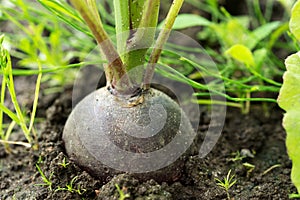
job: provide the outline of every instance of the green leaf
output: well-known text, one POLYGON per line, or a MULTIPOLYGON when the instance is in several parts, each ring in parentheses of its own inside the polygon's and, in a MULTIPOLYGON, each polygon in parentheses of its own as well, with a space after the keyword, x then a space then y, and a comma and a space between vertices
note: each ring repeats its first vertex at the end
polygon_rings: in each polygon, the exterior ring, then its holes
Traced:
POLYGON ((0 36, 0 44, 1 46, 4 40, 4 34, 3 34, 1 35, 0 36))
POLYGON ((291 31, 297 39, 299 42, 300 40, 300 1, 297 1, 293 7, 291 17, 289 26, 291 31))
POLYGON ((286 139, 286 143, 287 149, 289 156, 292 161, 292 165, 291 178, 298 191, 299 194, 300 190, 300 158, 299 154, 300 150, 300 132, 299 134, 300 126, 300 110, 298 109, 299 110, 291 111, 287 112, 284 117, 283 122, 284 127, 287 133, 286 139))
POLYGON ((275 21, 263 25, 259 27, 253 31, 251 36, 250 39, 247 40, 246 46, 252 49, 262 40, 268 36, 277 28, 281 25, 281 22, 277 21, 275 21))
POLYGON ((300 82, 300 52, 297 53, 290 56, 286 59, 285 64, 287 68, 287 72, 285 72, 283 77, 284 81, 283 85, 280 91, 280 95, 278 99, 278 104, 279 102, 280 107, 287 111, 293 110, 297 108, 300 110, 300 86, 299 88, 300 82))
POLYGON ((259 27, 252 32, 254 36, 255 36, 258 41, 262 40, 263 39, 269 35, 270 35, 270 33, 281 25, 281 22, 279 21, 273 21, 275 22, 271 22, 263 25, 259 27))
POLYGON ((252 53, 249 48, 245 46, 240 44, 235 44, 237 45, 234 45, 224 53, 228 55, 229 55, 234 59, 245 64, 247 66, 254 66, 254 58, 252 53))
POLYGON ((297 53, 290 56, 286 59, 285 63, 287 70, 284 74, 283 78, 283 82, 278 99, 279 106, 285 110, 286 114, 284 115, 283 124, 287 134, 286 141, 287 150, 290 157, 292 161, 292 167, 291 178, 299 193, 300 191, 300 139, 300 86, 299 88, 300 82, 300 52, 297 53))
POLYGON ((70 6, 67 6, 67 4, 63 4, 59 1, 47 0, 38 0, 44 7, 55 13, 59 15, 63 15, 73 19, 74 20, 78 21, 82 21, 81 19, 76 13, 70 6))
MULTIPOLYGON (((278 99, 278 105, 286 111, 283 120, 283 125, 285 129, 287 134, 286 139, 286 143, 287 149, 289 156, 292 161, 291 179, 300 194, 300 154, 299 156, 300 148, 300 90, 300 52, 299 52, 290 56, 286 59, 285 63, 287 70, 284 74, 283 79, 283 83, 278 99)), ((292 13, 289 25, 291 31, 299 42, 300 40, 300 1, 297 1, 292 10, 292 13)))
POLYGON ((76 29, 86 34, 91 37, 92 37, 92 35, 85 25, 85 23, 75 10, 71 6, 66 3, 62 3, 61 1, 57 0, 37 0, 39 3, 47 9, 54 14, 63 21, 71 26, 76 29))
POLYGON ((20 121, 17 115, 10 110, 2 104, 0 104, 0 109, 6 114, 14 121, 18 124, 20 124, 20 121))
POLYGON ((117 47, 118 51, 121 55, 122 58, 124 53, 126 49, 126 43, 129 35, 130 25, 129 5, 129 1, 127 0, 114 0, 114 5, 115 21, 116 33, 118 37, 117 38, 117 47))
MULTIPOLYGON (((183 29, 196 26, 207 26, 211 24, 212 23, 208 20, 198 15, 192 14, 182 14, 178 15, 173 26, 173 29, 177 30, 179 29, 183 29)), ((163 26, 164 22, 163 20, 158 26, 160 28, 163 26)))
POLYGON ((253 56, 255 60, 255 69, 258 71, 260 71, 262 66, 264 63, 265 59, 266 59, 268 54, 268 50, 265 48, 260 48, 262 49, 258 49, 254 51, 253 56))
POLYGON ((225 48, 229 48, 234 45, 237 44, 244 44, 244 46, 250 34, 248 30, 249 18, 245 17, 240 17, 238 18, 234 17, 236 18, 231 18, 227 21, 219 24, 215 23, 214 23, 210 26, 212 27, 220 42, 225 48))

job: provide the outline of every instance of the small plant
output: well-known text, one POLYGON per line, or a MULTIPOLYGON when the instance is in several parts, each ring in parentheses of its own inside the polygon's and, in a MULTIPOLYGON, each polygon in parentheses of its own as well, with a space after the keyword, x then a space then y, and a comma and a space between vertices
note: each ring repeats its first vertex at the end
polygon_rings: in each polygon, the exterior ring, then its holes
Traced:
POLYGON ((292 199, 299 199, 300 198, 300 194, 289 194, 289 198, 292 199))
POLYGON ((231 174, 231 170, 229 170, 227 175, 223 180, 223 181, 217 178, 215 178, 216 181, 218 186, 224 189, 226 192, 228 200, 232 199, 230 198, 229 189, 235 184, 237 180, 234 180, 235 175, 229 175, 231 174))
POLYGON ((244 155, 242 155, 240 151, 237 151, 231 154, 233 157, 228 159, 228 160, 233 162, 240 161, 241 161, 248 156, 244 155))
MULTIPOLYGON (((39 65, 43 68, 43 72, 50 70, 52 73, 44 73, 41 81, 46 82, 48 87, 42 92, 46 94, 54 92, 61 91, 64 85, 70 83, 74 78, 75 74, 75 70, 67 66, 71 59, 81 59, 86 56, 85 52, 89 52, 94 45, 90 37, 84 35, 78 36, 77 32, 72 32, 58 20, 56 16, 52 15, 44 10, 38 9, 36 8, 40 5, 35 1, 25 0, 19 0, 15 1, 10 1, 9 5, 0 5, 1 12, 0 17, 0 21, 5 20, 9 21, 13 31, 6 33, 6 38, 10 48, 10 54, 14 57, 18 59, 17 66, 19 69, 13 69, 13 74, 24 75, 37 74, 39 69, 39 65), (70 42, 70 38, 74 39, 79 37, 83 40, 74 40, 74 42, 70 42), (65 69, 65 74, 60 71, 65 69)), ((63 4, 66 8, 67 3, 63 4)))
MULTIPOLYGON (((200 97, 197 103, 202 104, 220 104, 240 108, 243 113, 248 113, 250 109, 250 102, 262 102, 267 116, 267 103, 276 103, 276 99, 265 95, 267 93, 278 93, 282 83, 275 81, 275 77, 282 76, 284 64, 274 53, 274 48, 284 48, 284 52, 291 52, 295 49, 292 40, 288 39, 282 44, 280 38, 288 38, 288 14, 283 15, 281 21, 271 21, 272 14, 274 5, 274 1, 267 1, 265 13, 262 12, 258 1, 246 0, 249 11, 249 15, 245 16, 232 16, 216 1, 209 0, 201 2, 194 0, 187 0, 187 1, 212 17, 211 21, 196 14, 182 14, 177 17, 174 27, 176 29, 182 29, 194 26, 202 26, 203 30, 198 33, 198 39, 203 41, 203 44, 206 51, 214 60, 218 67, 220 74, 215 74, 208 72, 209 64, 189 57, 183 59, 202 72, 196 71, 188 76, 190 79, 199 80, 203 75, 215 78, 218 80, 223 80, 226 92, 222 93, 212 90, 211 91, 215 95, 219 95, 225 97, 227 102, 208 100, 204 98, 211 95, 207 91, 206 87, 216 88, 218 84, 213 81, 203 86, 198 81, 192 85, 200 90, 194 94, 200 97), (218 46, 217 51, 211 46, 218 46)), ((286 7, 291 3, 284 2, 286 7)))
POLYGON ((81 189, 80 186, 80 184, 76 190, 73 185, 75 181, 77 178, 77 176, 76 176, 69 182, 71 183, 66 184, 66 187, 61 188, 59 185, 58 187, 55 191, 55 192, 60 191, 68 191, 72 193, 74 193, 74 192, 80 195, 81 195, 86 191, 85 189, 81 189))
POLYGON ((27 147, 33 147, 33 149, 38 149, 37 142, 33 140, 37 139, 36 138, 36 134, 34 130, 34 124, 35 118, 38 102, 38 97, 40 88, 41 78, 42 78, 41 65, 39 65, 39 71, 36 83, 34 98, 31 115, 29 117, 25 114, 20 105, 17 98, 14 83, 13 76, 13 72, 11 60, 10 55, 6 49, 2 46, 4 39, 4 35, 0 35, 0 60, 1 74, 3 75, 1 87, 0 108, 0 138, 1 138, 0 142, 5 145, 5 149, 9 152, 9 148, 8 144, 16 144, 23 145, 27 147), (16 124, 20 126, 28 143, 20 142, 9 141, 10 134, 12 133, 13 128, 16 124), (8 89, 14 108, 15 112, 12 111, 4 105, 6 89, 8 89), (5 114, 11 118, 12 122, 8 126, 6 130, 4 130, 3 119, 3 114, 5 114))
POLYGON ((244 158, 254 158, 255 152, 256 151, 251 151, 247 149, 242 149, 241 151, 237 151, 230 154, 234 157, 227 159, 230 161, 234 162, 239 161, 243 161, 244 158))
MULTIPOLYGON (((164 45, 168 38, 176 17, 183 3, 183 0, 174 0, 170 7, 168 14, 156 40, 154 40, 160 5, 160 0, 114 0, 114 6, 116 39, 117 47, 115 48, 113 40, 109 38, 96 4, 96 0, 70 0, 71 3, 81 16, 80 21, 84 21, 96 40, 101 51, 101 57, 108 61, 103 65, 107 82, 106 86, 91 93, 75 106, 66 123, 63 134, 63 138, 67 152, 77 164, 102 180, 106 180, 107 175, 114 175, 124 171, 129 171, 142 178, 152 178, 158 181, 173 181, 178 175, 176 171, 179 164, 185 157, 171 156, 168 160, 158 159, 156 155, 151 157, 138 153, 145 153, 162 148, 177 134, 183 141, 171 144, 178 146, 170 148, 169 154, 173 154, 172 149, 186 149, 191 142, 185 141, 193 137, 194 132, 188 118, 177 104, 162 92, 150 87, 153 75, 164 45), (166 113, 167 118, 163 128, 156 133, 158 121, 164 121, 159 116, 163 106, 166 113), (150 116, 151 122, 146 119, 150 110, 156 104, 162 105, 160 109, 156 109, 157 115, 150 116), (124 152, 115 152, 115 143, 119 143, 124 152), (149 158, 162 163, 150 166, 154 163, 142 161, 149 158), (151 142, 143 139, 149 137, 157 134, 151 142), (134 158, 137 153, 141 156, 147 156, 147 158, 138 159, 134 158), (131 158, 123 159, 128 156, 121 153, 129 154, 134 153, 131 158), (170 158, 175 165, 170 165, 170 158), (135 122, 132 125, 128 126, 129 122, 135 122), (105 163, 112 161, 112 165, 105 163), (140 135, 133 138, 132 135, 140 135), (111 170, 105 170, 108 166, 111 170), (170 166, 163 169, 163 166, 170 166), (133 158, 136 162, 131 162, 133 158)), ((57 10, 58 4, 53 5, 47 4, 49 10, 57 10)), ((40 0, 44 4, 51 2, 40 0)))
MULTIPOLYGON (((286 112, 283 119, 283 125, 285 129, 287 134, 286 139, 286 145, 289 157, 292 161, 292 166, 291 177, 292 181, 296 187, 299 195, 300 191, 300 134, 299 129, 300 131, 300 86, 300 53, 298 48, 298 52, 289 56, 285 61, 286 71, 283 76, 283 82, 278 99, 278 103, 280 107, 284 109, 286 112)), ((300 32, 299 28, 300 24, 300 18, 299 14, 300 10, 300 1, 298 0, 295 4, 292 10, 292 14, 289 25, 292 33, 295 38, 300 42, 300 32)))
POLYGON ((247 177, 249 177, 251 172, 255 169, 255 165, 251 164, 252 163, 245 162, 244 164, 243 162, 243 166, 247 169, 247 177))
POLYGON ((41 169, 38 163, 37 162, 36 167, 41 176, 44 183, 38 184, 35 185, 40 186, 47 186, 50 191, 52 191, 52 184, 51 179, 53 175, 53 173, 50 174, 49 178, 47 177, 46 176, 41 169))
POLYGON ((123 200, 127 198, 130 198, 130 194, 124 194, 124 191, 121 189, 120 188, 118 184, 115 184, 115 188, 116 187, 119 194, 119 200, 123 200))
POLYGON ((58 163, 58 165, 62 166, 63 168, 67 168, 67 166, 71 163, 67 163, 66 161, 66 157, 64 157, 62 163, 58 163))

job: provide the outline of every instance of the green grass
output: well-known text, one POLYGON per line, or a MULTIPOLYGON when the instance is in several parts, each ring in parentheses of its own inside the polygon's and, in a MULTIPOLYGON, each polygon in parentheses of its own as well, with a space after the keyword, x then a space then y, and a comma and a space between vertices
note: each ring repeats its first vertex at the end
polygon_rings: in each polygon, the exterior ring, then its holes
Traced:
MULTIPOLYGON (((212 58, 220 73, 212 70, 210 65, 189 55, 180 52, 180 47, 175 48, 173 52, 165 52, 163 59, 164 65, 173 66, 174 62, 168 58, 173 58, 177 54, 181 55, 176 59, 181 60, 176 65, 182 63, 183 66, 189 63, 192 67, 198 69, 194 73, 183 76, 176 73, 173 78, 189 84, 198 90, 194 94, 199 97, 198 103, 203 104, 224 104, 230 106, 241 108, 242 112, 247 113, 250 109, 250 102, 263 102, 264 107, 267 107, 269 103, 276 103, 276 97, 282 84, 281 81, 274 81, 280 78, 285 70, 284 63, 284 57, 299 48, 298 45, 288 31, 288 21, 290 13, 289 11, 291 2, 282 2, 286 11, 278 21, 271 21, 275 4, 275 0, 267 0, 264 12, 262 11, 258 1, 247 1, 248 15, 238 16, 233 16, 228 12, 214 0, 208 0, 202 2, 191 0, 186 1, 203 12, 209 14, 211 18, 209 21, 207 19, 195 14, 187 14, 179 15, 177 19, 180 23, 175 23, 174 28, 178 30, 189 27, 196 26, 201 26, 203 30, 198 33, 198 39, 208 55, 212 58), (222 96, 226 98, 227 102, 211 101, 210 94, 222 96), (204 78, 214 79, 205 85, 198 83, 204 78), (224 84, 225 90, 220 92, 215 90, 220 84, 224 84), (285 52, 283 56, 278 57, 277 52, 285 52), (185 19, 188 23, 183 23, 185 19)), ((197 52, 201 52, 201 49, 192 50, 186 49, 184 51, 197 52)), ((170 69, 164 71, 166 77, 170 69)), ((189 67, 185 68, 189 71, 189 67)))
POLYGON ((80 186, 79 184, 77 188, 74 187, 74 183, 78 177, 76 176, 69 182, 71 183, 67 183, 65 187, 62 187, 58 186, 58 187, 55 191, 55 192, 62 191, 67 191, 71 193, 76 193, 80 195, 82 195, 85 191, 86 193, 86 189, 84 189, 80 188, 80 186))
POLYGON ((51 192, 53 188, 52 189, 52 184, 53 184, 51 180, 51 179, 53 175, 53 174, 52 172, 48 178, 41 169, 39 165, 40 164, 36 164, 36 167, 42 178, 43 182, 44 183, 38 184, 35 185, 37 186, 44 186, 48 187, 48 188, 51 192))
POLYGON ((33 127, 38 103, 38 99, 42 75, 41 71, 41 67, 39 64, 39 72, 37 78, 34 97, 32 109, 30 116, 27 116, 22 109, 17 99, 12 71, 13 71, 10 56, 7 50, 3 48, 2 44, 4 40, 3 34, 0 38, 0 64, 2 75, 1 95, 0 106, 1 110, 0 111, 0 135, 2 143, 5 145, 6 151, 9 151, 8 143, 12 143, 8 141, 14 126, 16 124, 20 127, 23 132, 28 144, 22 142, 18 142, 14 144, 22 144, 25 146, 31 146, 35 149, 37 148, 37 144, 34 140, 36 139, 36 135, 33 127), (5 106, 5 94, 6 88, 10 95, 11 101, 14 107, 14 112, 5 106), (3 125, 3 115, 4 113, 10 117, 12 121, 5 131, 3 125))
MULTIPOLYGON (((6 42, 10 48, 10 54, 19 60, 16 67, 23 69, 29 73, 38 70, 39 65, 51 71, 51 73, 45 73, 41 82, 46 82, 49 86, 49 90, 56 91, 62 91, 63 86, 67 84, 71 84, 75 77, 76 71, 74 69, 67 67, 72 60, 76 60, 83 61, 87 55, 95 46, 93 39, 90 36, 86 26, 77 15, 72 16, 73 10, 62 1, 54 1, 57 2, 61 2, 61 7, 68 17, 68 20, 76 21, 76 26, 81 32, 66 25, 65 20, 63 23, 59 15, 54 15, 44 8, 37 2, 25 0, 15 0, 11 2, 11 6, 0 5, 1 13, 0 18, 0 22, 8 22, 7 27, 9 27, 10 31, 5 33, 6 37, 6 42), (66 70, 63 74, 61 70, 57 70, 57 68, 66 70)), ((46 2, 50 1, 42 1, 46 2)))

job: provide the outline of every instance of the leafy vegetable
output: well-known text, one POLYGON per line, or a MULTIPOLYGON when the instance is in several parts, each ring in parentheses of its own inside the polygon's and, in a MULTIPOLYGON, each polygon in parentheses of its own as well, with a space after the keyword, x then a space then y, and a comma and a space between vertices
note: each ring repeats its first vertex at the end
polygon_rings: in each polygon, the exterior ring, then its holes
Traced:
MULTIPOLYGON (((300 191, 300 133, 300 75, 300 51, 290 56, 286 59, 285 63, 287 70, 283 76, 284 81, 278 99, 278 105, 286 111, 283 120, 283 125, 287 133, 286 142, 287 149, 289 156, 292 161, 292 167, 291 178, 299 193, 300 191)), ((297 1, 292 11, 292 16, 290 22, 290 27, 291 31, 300 42, 300 29, 297 27, 300 27, 300 1, 297 1)))
POLYGON ((290 21, 290 29, 293 34, 297 39, 299 42, 300 40, 300 25, 299 27, 300 21, 300 3, 298 0, 297 2, 294 6, 292 10, 292 13, 290 21))
POLYGON ((297 188, 299 194, 300 190, 300 154, 299 156, 300 148, 300 89, 299 85, 300 83, 300 52, 297 53, 290 56, 286 59, 286 63, 287 71, 284 75, 284 83, 280 91, 280 94, 278 100, 280 107, 284 109, 286 113, 283 120, 283 125, 287 133, 286 144, 289 156, 293 163, 291 175, 292 180, 297 188))

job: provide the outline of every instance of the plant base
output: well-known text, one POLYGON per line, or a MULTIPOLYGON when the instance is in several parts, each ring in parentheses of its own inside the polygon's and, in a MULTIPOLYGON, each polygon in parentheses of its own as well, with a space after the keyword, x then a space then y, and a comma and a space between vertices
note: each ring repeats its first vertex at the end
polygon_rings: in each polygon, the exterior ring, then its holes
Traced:
POLYGON ((162 92, 154 89, 149 89, 144 95, 144 103, 129 108, 125 102, 110 94, 106 88, 102 88, 93 92, 78 103, 70 115, 66 123, 63 134, 66 151, 70 158, 82 168, 98 178, 105 183, 115 175, 125 172, 131 173, 137 178, 141 180, 153 179, 159 182, 173 182, 180 178, 187 155, 193 154, 191 145, 195 136, 195 133, 188 119, 176 102, 162 92))

